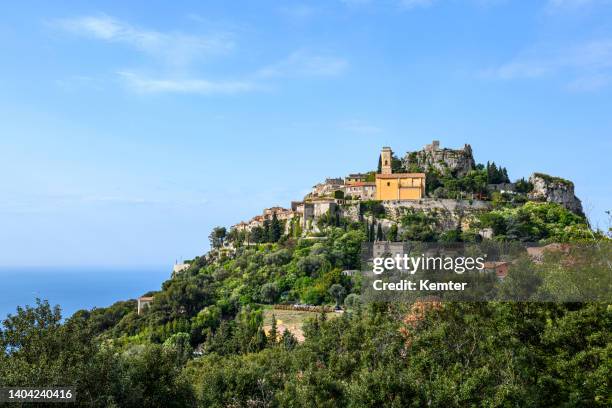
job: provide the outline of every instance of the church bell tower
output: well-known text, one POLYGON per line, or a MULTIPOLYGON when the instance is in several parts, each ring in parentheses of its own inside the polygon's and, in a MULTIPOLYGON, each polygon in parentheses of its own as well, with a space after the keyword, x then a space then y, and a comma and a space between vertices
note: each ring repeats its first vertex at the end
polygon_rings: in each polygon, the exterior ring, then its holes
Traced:
POLYGON ((381 174, 392 174, 392 151, 390 147, 384 147, 382 148, 381 157, 381 174))

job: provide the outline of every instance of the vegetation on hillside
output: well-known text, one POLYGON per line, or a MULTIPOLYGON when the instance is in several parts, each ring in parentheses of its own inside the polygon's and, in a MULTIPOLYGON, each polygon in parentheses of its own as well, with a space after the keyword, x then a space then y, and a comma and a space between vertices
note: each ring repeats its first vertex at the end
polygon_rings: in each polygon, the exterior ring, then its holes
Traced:
MULTIPOLYGON (((99 407, 190 407, 361 407, 568 406, 610 406, 612 309, 608 303, 476 302, 414 303, 361 303, 361 277, 342 272, 359 269, 362 243, 371 241, 475 242, 483 239, 478 231, 489 227, 496 241, 599 242, 607 240, 603 233, 592 231, 585 218, 553 203, 526 201, 531 187, 526 180, 518 180, 515 194, 492 192, 493 210, 480 213, 467 228, 459 219, 457 228, 445 229, 442 212, 406 209, 395 223, 389 223, 384 205, 376 201, 362 201, 359 223, 330 212, 317 219, 317 233, 302 235, 303 226, 294 220, 281 221, 275 216, 247 232, 215 227, 209 236, 211 252, 191 260, 190 267, 163 283, 150 306, 138 315, 135 301, 123 301, 106 308, 82 310, 63 321, 59 309, 42 300, 5 318, 0 329, 0 386, 76 385, 79 405, 99 407), (304 342, 299 342, 290 331, 279 332, 275 317, 267 333, 264 329, 264 309, 276 304, 298 304, 344 306, 344 314, 331 320, 325 313, 303 324, 304 342)), ((469 194, 487 194, 487 184, 509 182, 507 171, 494 164, 480 165, 462 177, 427 169, 428 188, 433 196, 457 198, 469 194)), ((527 300, 566 290, 564 283, 571 279, 559 266, 514 267, 499 291, 522 289, 527 300), (520 285, 527 274, 531 286, 520 285)), ((575 282, 595 273, 575 259, 573 268, 585 273, 570 275, 575 282)), ((606 297, 606 288, 593 288, 606 297)))

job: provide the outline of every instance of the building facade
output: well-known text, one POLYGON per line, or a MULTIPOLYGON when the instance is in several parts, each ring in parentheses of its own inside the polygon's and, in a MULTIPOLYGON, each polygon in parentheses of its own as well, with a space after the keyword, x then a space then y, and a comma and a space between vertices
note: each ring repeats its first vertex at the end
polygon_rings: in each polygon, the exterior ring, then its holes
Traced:
POLYGON ((345 177, 345 186, 354 185, 361 182, 365 182, 367 178, 367 174, 357 173, 353 173, 345 177))
POLYGON ((376 200, 388 201, 391 200, 419 200, 425 196, 425 173, 393 173, 391 164, 392 160, 392 150, 388 147, 383 147, 381 154, 381 172, 376 175, 375 189, 376 193, 376 200))
POLYGON ((374 200, 376 197, 376 182, 357 182, 346 186, 345 192, 346 196, 351 196, 354 200, 354 198, 358 198, 361 200, 374 200))

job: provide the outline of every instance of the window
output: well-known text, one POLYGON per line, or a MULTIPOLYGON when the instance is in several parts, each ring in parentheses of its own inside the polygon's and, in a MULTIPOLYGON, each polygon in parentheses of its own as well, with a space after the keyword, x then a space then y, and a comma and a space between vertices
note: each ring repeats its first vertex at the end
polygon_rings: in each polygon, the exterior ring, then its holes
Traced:
POLYGON ((390 182, 387 182, 387 186, 390 186, 390 182))

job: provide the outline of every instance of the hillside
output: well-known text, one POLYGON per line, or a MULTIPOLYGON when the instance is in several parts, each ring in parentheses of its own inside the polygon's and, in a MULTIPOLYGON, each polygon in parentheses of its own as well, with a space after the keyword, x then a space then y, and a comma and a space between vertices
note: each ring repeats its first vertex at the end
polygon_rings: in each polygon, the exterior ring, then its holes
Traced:
MULTIPOLYGON (((260 407, 279 406, 606 406, 611 402, 609 393, 612 311, 607 303, 473 302, 364 303, 360 297, 362 280, 350 271, 360 270, 362 243, 380 241, 413 241, 475 244, 481 242, 598 243, 610 241, 602 232, 591 230, 569 182, 540 174, 511 183, 505 169, 493 164, 475 165, 469 145, 458 153, 438 151, 434 143, 424 149, 432 155, 407 153, 405 160, 394 158, 395 174, 424 174, 423 198, 408 201, 347 197, 348 188, 368 181, 328 180, 289 210, 275 207, 250 221, 229 228, 217 227, 210 234, 211 250, 179 267, 158 291, 145 294, 153 300, 139 313, 134 300, 119 302, 107 308, 83 310, 61 323, 59 312, 44 302, 20 310, 5 321, 0 337, 0 385, 74 384, 90 406, 137 406, 141 400, 145 406, 260 407), (308 320, 287 312, 274 322, 272 306, 281 304, 342 306, 343 314, 311 313, 308 320), (299 326, 299 339, 289 328, 299 326)), ((534 290, 551 283, 553 275, 540 274, 534 290)), ((539 271, 530 267, 513 273, 539 271)))

